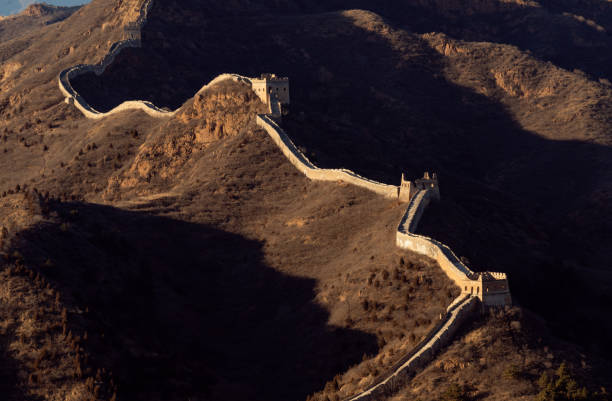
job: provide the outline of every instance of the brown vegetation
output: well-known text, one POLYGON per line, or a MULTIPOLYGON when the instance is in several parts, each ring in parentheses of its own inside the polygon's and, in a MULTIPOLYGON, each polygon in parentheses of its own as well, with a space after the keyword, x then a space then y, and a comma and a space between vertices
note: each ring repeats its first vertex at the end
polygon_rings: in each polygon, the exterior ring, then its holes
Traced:
POLYGON ((0 42, 0 240, 4 253, 2 321, 2 389, 9 399, 277 399, 335 399, 356 393, 384 371, 432 327, 456 291, 432 261, 395 249, 394 231, 405 207, 341 183, 310 183, 289 164, 252 118, 265 107, 239 83, 220 86, 182 103, 217 73, 231 71, 253 76, 274 71, 292 78, 292 105, 283 125, 308 156, 322 167, 348 167, 368 177, 396 184, 403 170, 413 177, 431 168, 440 174, 443 202, 427 211, 421 229, 469 258, 472 266, 509 271, 514 298, 545 316, 555 332, 592 347, 586 351, 563 343, 540 343, 541 329, 525 331, 519 311, 506 312, 477 323, 397 396, 468 397, 498 399, 534 398, 542 389, 536 381, 545 371, 551 377, 564 359, 580 386, 595 394, 606 381, 596 356, 609 352, 607 312, 610 248, 600 244, 610 234, 610 123, 609 50, 610 8, 603 2, 477 1, 466 7, 445 1, 214 2, 157 0, 145 32, 143 49, 127 49, 101 77, 83 76, 74 83, 92 105, 103 111, 123 100, 139 98, 182 111, 171 120, 155 120, 138 111, 90 122, 65 102, 57 88, 57 73, 70 65, 97 62, 122 35, 122 24, 134 19, 137 1, 96 0, 67 19, 0 42))
POLYGON ((492 311, 480 321, 466 327, 455 343, 442 352, 425 370, 414 377, 404 390, 389 399, 393 401, 406 399, 425 400, 535 400, 541 401, 564 400, 609 400, 610 378, 608 374, 610 367, 609 363, 594 362, 573 345, 559 341, 551 336, 540 318, 517 307, 503 311, 492 311), (554 378, 553 384, 549 378, 554 378))

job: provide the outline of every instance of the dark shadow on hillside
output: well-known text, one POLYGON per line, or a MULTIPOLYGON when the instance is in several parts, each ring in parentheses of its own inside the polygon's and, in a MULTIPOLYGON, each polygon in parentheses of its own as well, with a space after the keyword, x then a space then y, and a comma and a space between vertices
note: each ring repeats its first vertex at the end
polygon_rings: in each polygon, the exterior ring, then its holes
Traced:
POLYGON ((20 250, 29 266, 43 266, 45 260, 50 259, 54 266, 36 268, 57 286, 70 310, 87 311, 82 315, 70 314, 68 321, 76 336, 88 331, 89 337, 84 346, 97 367, 105 367, 113 373, 119 388, 119 398, 127 400, 297 400, 319 390, 339 372, 360 361, 363 353, 377 353, 375 336, 353 330, 328 326, 328 313, 315 302, 314 280, 287 276, 266 266, 261 243, 207 226, 180 221, 148 214, 83 203, 62 203, 51 201, 48 206, 50 213, 58 213, 61 223, 41 225, 20 234, 20 250))
POLYGON ((595 79, 603 77, 612 79, 612 34, 612 5, 601 1, 551 0, 538 1, 538 6, 508 2, 491 1, 475 2, 471 4, 449 1, 439 1, 409 2, 398 4, 392 0, 382 1, 368 8, 368 0, 357 0, 355 7, 371 9, 398 25, 419 33, 441 32, 458 39, 477 42, 488 42, 513 45, 530 52, 536 57, 551 62, 570 71, 577 69, 584 71, 595 79))
MULTIPOLYGON (((424 223, 424 231, 469 258, 475 268, 509 272, 515 300, 543 315, 559 329, 556 333, 588 345, 594 326, 602 333, 597 346, 605 347, 612 329, 603 317, 607 312, 597 293, 578 286, 572 294, 581 300, 579 309, 568 303, 567 315, 558 313, 544 298, 555 300, 567 285, 545 277, 562 275, 565 270, 557 263, 559 258, 576 269, 586 266, 595 269, 607 269, 612 251, 604 242, 612 237, 612 222, 609 199, 600 187, 611 175, 612 148, 586 143, 545 140, 521 128, 501 104, 444 80, 444 60, 416 35, 405 32, 394 38, 405 47, 401 53, 377 33, 355 26, 354 17, 339 13, 293 16, 215 18, 195 13, 191 24, 180 25, 162 15, 171 15, 170 2, 163 2, 145 29, 145 48, 128 50, 102 77, 84 76, 78 82, 92 100, 108 106, 109 99, 145 98, 161 105, 177 106, 218 73, 232 71, 251 76, 267 71, 291 76, 292 111, 283 124, 292 138, 319 167, 346 167, 370 178, 397 185, 401 171, 415 178, 427 169, 439 172, 443 200, 451 213, 438 220, 446 222, 439 231, 424 223), (594 324, 577 327, 574 336, 561 328, 572 324, 588 308, 594 324), (532 279, 535 270, 546 271, 539 276, 546 286, 532 279)), ((392 9, 381 3, 380 14, 387 15, 392 9)), ((375 17, 361 12, 362 21, 375 21, 375 17)))
POLYGON ((0 338, 2 342, 0 345, 0 392, 4 401, 39 401, 43 398, 31 395, 26 395, 24 391, 20 388, 18 384, 21 381, 17 374, 20 370, 15 361, 8 353, 8 342, 3 340, 5 338, 0 338))
MULTIPOLYGON (((485 2, 468 7, 455 2, 433 1, 417 5, 412 2, 353 0, 277 2, 273 5, 265 1, 212 4, 205 2, 178 2, 167 0, 155 4, 143 32, 145 49, 127 49, 102 79, 91 74, 75 79, 75 86, 99 111, 106 111, 126 100, 140 99, 149 100, 161 107, 176 108, 218 74, 230 71, 258 76, 266 65, 277 68, 289 63, 294 80, 298 61, 304 67, 320 66, 319 59, 298 60, 305 50, 310 53, 309 46, 299 42, 278 40, 284 35, 283 28, 294 29, 295 15, 306 14, 308 19, 314 13, 353 9, 369 10, 382 16, 393 25, 415 32, 443 32, 457 39, 509 44, 531 52, 536 57, 550 61, 568 70, 580 69, 596 79, 602 77, 612 78, 612 34, 612 6, 601 2, 543 2, 543 7, 523 6, 508 2, 485 2), (589 18, 605 28, 599 27, 589 22, 589 18), (143 68, 125 68, 129 66, 147 66, 143 68), (584 14, 587 20, 580 20, 584 14)), ((349 57, 353 66, 359 66, 365 74, 373 73, 358 60, 372 56, 358 49, 356 57, 349 57)), ((334 39, 315 42, 319 46, 342 53, 346 43, 334 44, 334 39)), ((314 26, 297 21, 296 31, 307 37, 314 26)), ((338 31, 346 31, 341 22, 338 31)))
POLYGON ((418 33, 441 32, 458 39, 477 42, 488 42, 513 45, 530 52, 535 56, 569 70, 580 69, 595 79, 602 78, 612 78, 612 4, 596 0, 541 0, 535 5, 495 1, 481 1, 468 3, 442 0, 430 0, 415 2, 399 2, 392 0, 385 0, 373 2, 368 0, 338 0, 337 8, 361 8, 376 12, 395 24, 418 33))

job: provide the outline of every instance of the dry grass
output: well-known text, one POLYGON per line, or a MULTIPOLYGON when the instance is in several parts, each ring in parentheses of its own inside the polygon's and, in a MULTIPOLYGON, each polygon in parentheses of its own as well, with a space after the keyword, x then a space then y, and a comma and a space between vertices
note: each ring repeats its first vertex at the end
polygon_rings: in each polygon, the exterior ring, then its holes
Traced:
POLYGON ((388 400, 398 401, 403 399, 428 400, 460 399, 448 398, 455 386, 459 386, 466 399, 479 400, 535 400, 552 400, 540 393, 542 387, 540 378, 545 374, 552 377, 562 363, 566 363, 579 388, 586 385, 592 395, 589 399, 606 400, 605 395, 601 398, 593 394, 602 392, 602 387, 610 388, 610 377, 604 373, 610 370, 609 363, 587 357, 580 349, 551 337, 542 320, 528 312, 515 307, 507 310, 491 311, 480 320, 466 327, 454 343, 444 351, 422 372, 416 375, 406 387, 388 400))
MULTIPOLYGON (((263 108, 250 93, 228 86, 188 102, 178 119, 160 123, 137 111, 91 122, 61 100, 56 75, 67 66, 98 61, 122 34, 120 20, 133 17, 133 2, 97 1, 62 23, 34 29, 30 36, 0 42, 0 169, 2 243, 10 256, 3 278, 11 292, 6 292, 3 384, 13 399, 81 399, 94 394, 109 399, 116 386, 125 399, 282 399, 340 397, 357 392, 414 344, 435 322, 453 294, 449 282, 432 262, 394 248, 394 232, 404 207, 343 184, 309 182, 291 167, 265 134, 254 127, 251 114, 263 108), (24 186, 29 192, 35 187, 51 196, 21 198, 24 186), (23 256, 25 268, 14 265, 23 256)), ((102 109, 128 98, 150 99, 162 106, 177 107, 219 71, 237 71, 252 76, 268 70, 292 77, 292 110, 284 125, 310 158, 325 167, 347 167, 369 177, 396 184, 403 170, 413 177, 432 167, 441 173, 445 215, 432 209, 435 223, 422 226, 482 267, 507 269, 525 285, 510 284, 520 299, 537 309, 563 291, 585 300, 582 308, 565 315, 546 315, 561 333, 578 318, 595 322, 593 354, 606 345, 609 331, 596 306, 607 305, 605 273, 591 273, 599 291, 577 290, 561 281, 533 279, 556 271, 542 268, 543 261, 577 270, 607 264, 610 247, 591 246, 592 239, 609 237, 609 104, 607 39, 594 26, 610 28, 610 8, 598 1, 582 8, 573 2, 533 7, 525 2, 483 2, 457 9, 446 1, 294 3, 274 6, 255 2, 157 1, 142 50, 128 49, 102 77, 84 77, 75 84, 88 100, 102 109), (548 33, 568 32, 576 41, 549 39, 548 33), (312 14, 341 8, 368 8, 374 10, 312 14), (564 254, 566 264, 553 263, 545 255, 564 254), (423 32, 450 32, 450 36, 408 32, 399 25, 423 32), (530 298, 543 284, 552 295, 530 298), (572 14, 554 18, 555 6, 572 14), (552 60, 564 70, 540 60, 552 60)), ((536 342, 528 353, 505 342, 515 331, 497 327, 495 322, 522 321, 509 315, 474 328, 404 391, 441 397, 447 388, 439 383, 468 381, 470 391, 493 398, 534 396, 533 382, 515 378, 555 367, 559 354, 536 342), (515 355, 531 357, 535 364, 526 364, 515 355), (504 377, 488 390, 486 382, 504 377)), ((590 356, 572 361, 574 368, 589 372, 590 356)), ((580 354, 568 345, 568 360, 580 354)), ((539 334, 526 333, 528 345, 539 334)))
MULTIPOLYGON (((440 269, 429 261, 394 248, 394 231, 406 207, 342 183, 313 183, 297 173, 263 131, 254 129, 249 118, 230 135, 214 137, 215 123, 201 126, 213 135, 204 148, 188 141, 179 148, 192 156, 176 171, 174 187, 161 180, 140 181, 135 192, 124 191, 118 204, 131 209, 100 208, 80 201, 82 178, 103 183, 111 171, 101 166, 86 169, 87 163, 110 149, 136 149, 130 144, 144 142, 138 153, 126 156, 121 170, 128 179, 138 163, 138 155, 147 153, 147 140, 162 144, 177 144, 176 138, 189 137, 189 127, 177 124, 156 134, 139 127, 107 135, 97 134, 110 131, 105 124, 97 125, 95 141, 87 141, 69 167, 75 176, 63 175, 73 190, 56 193, 51 180, 51 194, 33 196, 24 218, 30 223, 12 231, 11 249, 18 249, 26 260, 68 300, 67 309, 90 311, 71 331, 89 332, 89 341, 81 346, 91 361, 91 370, 112 372, 122 395, 131 399, 152 399, 169 391, 163 383, 175 382, 175 397, 213 394, 214 399, 234 399, 238 397, 275 399, 302 398, 321 389, 337 374, 345 393, 357 391, 366 382, 358 383, 365 365, 382 370, 398 358, 431 327, 449 302, 453 287, 440 269), (163 354, 165 349, 175 349, 177 372, 168 372, 164 360, 143 371, 151 362, 144 356, 163 354), (274 377, 282 379, 280 387, 258 386, 274 377), (169 336, 177 325, 190 327, 179 337, 169 336), (215 356, 203 361, 208 345, 215 344, 215 356), (113 333, 100 334, 105 321, 112 321, 113 333), (243 377, 239 386, 224 384, 235 375, 243 377), (238 282, 245 269, 256 278, 238 282), (260 373, 244 375, 246 362, 260 373), (278 342, 291 351, 276 356, 278 342), (114 290, 107 295, 100 291, 99 282, 114 290), (224 304, 211 312, 209 304, 220 302, 224 304), (142 322, 138 328, 132 327, 136 315, 142 322), (139 294, 141 301, 134 303, 133 294, 139 294), (151 305, 143 316, 143 303, 151 305), (175 275, 176 267, 188 269, 175 275), (302 365, 289 369, 298 359, 302 365), (248 327, 257 321, 255 332, 248 327), (116 315, 118 301, 122 312, 116 315)), ((44 382, 38 391, 33 380, 20 386, 48 398, 59 391, 53 382, 44 382)), ((157 174, 173 163, 179 152, 159 153, 152 170, 157 174)), ((82 359, 71 359, 77 371, 74 385, 91 387, 82 359)), ((236 92, 209 92, 216 102, 231 104, 243 96, 241 89, 236 92)), ((99 391, 109 396, 112 384, 107 380, 99 391)), ((34 374, 29 364, 21 368, 34 374)))

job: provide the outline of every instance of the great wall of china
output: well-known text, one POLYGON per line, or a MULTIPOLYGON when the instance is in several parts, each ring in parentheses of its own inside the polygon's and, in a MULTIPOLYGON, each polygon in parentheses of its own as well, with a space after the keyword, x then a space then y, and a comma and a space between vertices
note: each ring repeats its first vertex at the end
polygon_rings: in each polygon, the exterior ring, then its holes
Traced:
POLYGON ((432 199, 439 199, 439 191, 436 181, 426 175, 424 179, 415 181, 417 185, 409 185, 407 189, 403 178, 401 187, 378 183, 361 177, 349 170, 318 169, 299 150, 274 119, 267 115, 259 115, 257 119, 258 125, 264 129, 291 163, 301 172, 312 180, 349 182, 357 186, 365 188, 389 198, 402 200, 402 189, 406 188, 409 192, 416 186, 416 192, 411 195, 406 211, 396 231, 396 245, 400 248, 425 255, 435 260, 446 274, 461 290, 461 294, 450 304, 445 315, 423 340, 390 369, 381 375, 363 392, 344 401, 375 400, 385 393, 394 389, 404 380, 426 365, 440 349, 450 342, 455 332, 474 311, 478 303, 487 306, 503 306, 512 304, 506 274, 493 272, 475 273, 462 263, 449 247, 433 239, 415 233, 419 221, 426 207, 432 199))
POLYGON ((59 87, 65 97, 66 102, 75 106, 88 118, 93 119, 100 119, 116 113, 128 110, 141 110, 154 117, 168 117, 174 115, 175 112, 171 112, 158 108, 150 102, 144 101, 126 101, 106 113, 99 112, 89 105, 85 100, 71 85, 70 79, 86 73, 92 72, 97 75, 101 75, 123 49, 132 47, 133 48, 141 47, 140 31, 146 22, 150 10, 153 4, 153 0, 145 0, 140 7, 140 12, 137 21, 130 24, 125 30, 128 37, 124 41, 117 42, 112 45, 108 54, 97 65, 85 65, 83 64, 71 67, 61 72, 58 79, 59 87))
MULTIPOLYGON (((364 391, 346 400, 375 400, 383 394, 396 388, 404 380, 429 363, 440 349, 450 342, 457 329, 472 314, 479 304, 486 306, 502 306, 512 304, 506 273, 490 272, 477 273, 471 270, 455 255, 449 247, 433 239, 415 233, 419 221, 425 209, 432 199, 440 199, 437 177, 426 173, 424 177, 413 182, 402 179, 400 186, 384 184, 360 176, 352 171, 344 169, 322 169, 315 166, 295 145, 277 122, 282 118, 280 98, 273 98, 267 94, 262 97, 257 88, 262 80, 249 78, 234 74, 221 74, 203 87, 198 93, 220 82, 231 79, 249 85, 269 108, 269 114, 257 115, 257 125, 264 129, 287 159, 303 174, 311 180, 349 183, 376 193, 386 198, 409 203, 396 231, 396 245, 400 248, 427 256, 435 260, 451 280, 461 289, 461 293, 449 306, 445 315, 420 343, 398 361, 393 367, 382 374, 364 391)), ((104 114, 96 110, 71 86, 70 79, 90 71, 100 76, 124 48, 141 46, 140 31, 153 4, 153 0, 144 0, 140 8, 140 17, 126 29, 128 39, 114 44, 105 58, 98 65, 80 65, 69 68, 60 73, 58 83, 67 103, 75 106, 89 119, 99 119, 127 110, 141 110, 153 117, 172 117, 177 111, 163 110, 146 101, 126 101, 104 114)))

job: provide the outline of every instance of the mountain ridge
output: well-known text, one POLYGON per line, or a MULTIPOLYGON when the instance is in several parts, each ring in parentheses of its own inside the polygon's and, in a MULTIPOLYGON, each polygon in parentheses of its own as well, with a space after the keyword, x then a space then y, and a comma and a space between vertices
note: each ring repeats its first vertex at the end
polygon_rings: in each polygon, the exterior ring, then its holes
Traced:
MULTIPOLYGON (((201 18, 202 11, 222 13, 227 5, 184 2, 180 11, 170 2, 161 2, 143 33, 143 49, 127 49, 98 81, 84 76, 78 89, 92 102, 113 102, 125 95, 183 103, 206 79, 238 62, 253 76, 263 71, 283 72, 292 77, 292 107, 283 124, 308 157, 323 167, 347 166, 366 176, 396 182, 401 171, 438 170, 444 194, 442 202, 425 214, 421 232, 442 239, 479 266, 504 265, 522 304, 542 314, 555 333, 586 345, 590 358, 605 355, 606 326, 592 306, 607 305, 604 265, 607 250, 596 242, 610 233, 606 215, 609 177, 608 86, 596 73, 605 70, 605 55, 585 59, 586 73, 560 68, 540 58, 555 46, 538 50, 535 57, 513 44, 488 44, 470 39, 483 25, 466 28, 465 40, 453 38, 461 29, 461 12, 452 25, 441 1, 442 17, 422 8, 415 19, 448 27, 450 34, 408 32, 382 11, 394 4, 376 3, 376 11, 343 11, 286 16, 289 11, 322 11, 335 5, 289 1, 277 6, 240 3, 227 19, 201 18), (590 344, 585 343, 580 329, 593 332, 590 344), (171 72, 165 84, 156 71, 165 69, 171 72), (267 7, 268 17, 250 18, 244 12, 258 15, 267 7), (240 25, 247 31, 242 37, 231 28, 240 25), (566 331, 570 318, 582 323, 566 331), (364 76, 351 65, 369 67, 364 76), (175 29, 185 24, 187 37, 175 29), (566 298, 548 297, 560 290, 566 298)), ((14 192, 16 184, 50 192, 51 199, 40 204, 62 217, 47 223, 56 228, 10 229, 10 238, 28 238, 19 249, 28 267, 70 302, 70 328, 82 338, 86 328, 92 339, 80 346, 96 366, 117 372, 118 388, 105 384, 98 394, 151 394, 151 378, 163 371, 163 363, 142 377, 118 367, 121 361, 137 365, 169 337, 155 337, 139 351, 130 351, 139 335, 113 336, 114 348, 91 329, 104 320, 126 322, 135 308, 115 318, 102 301, 84 321, 79 317, 89 293, 45 270, 46 258, 68 277, 80 264, 69 260, 66 245, 79 232, 93 242, 78 245, 111 258, 133 254, 134 244, 158 247, 171 240, 160 233, 159 240, 124 223, 96 238, 95 233, 108 216, 114 221, 149 221, 147 215, 172 216, 171 221, 151 217, 150 227, 174 227, 183 239, 192 231, 211 238, 225 238, 218 230, 261 241, 265 268, 313 278, 317 284, 304 299, 316 299, 337 327, 358 327, 352 335, 365 341, 348 360, 328 350, 319 376, 308 373, 312 360, 300 371, 312 381, 300 383, 300 396, 330 397, 365 384, 423 324, 421 319, 436 319, 434 309, 424 317, 411 316, 409 287, 417 299, 426 299, 428 285, 419 286, 418 271, 434 272, 437 267, 380 246, 387 240, 366 239, 374 213, 385 217, 376 230, 383 237, 400 211, 357 191, 303 183, 265 136, 247 123, 229 128, 246 114, 241 108, 218 109, 228 115, 211 116, 213 99, 202 98, 192 121, 161 124, 133 110, 93 124, 63 102, 55 80, 60 69, 79 63, 97 62, 123 34, 122 24, 132 18, 137 4, 97 1, 75 13, 70 21, 42 29, 37 43, 0 45, 3 67, 13 63, 2 82, 2 135, 6 150, 0 164, 14 174, 0 177, 3 188, 14 192), (45 47, 45 37, 55 30, 64 38, 87 37, 83 43, 64 41, 45 47), (312 242, 337 244, 311 258, 307 256, 312 242), (124 349, 128 359, 99 357, 103 349, 124 349), (112 184, 118 176, 127 183, 143 172, 133 189, 112 184), (41 235, 65 253, 51 251, 39 241, 41 235), (359 350, 378 353, 359 364, 359 350), (349 224, 360 233, 343 243, 349 224), (342 214, 358 210, 361 224, 342 214), (357 294, 367 288, 367 309, 357 294), (361 249, 365 240, 375 256, 361 249), (113 196, 105 199, 105 189, 113 187, 113 196), (30 65, 32 53, 42 60, 30 65), (111 209, 99 208, 90 202, 108 205, 111 209), (204 143, 191 140, 198 134, 204 143)), ((515 379, 532 398, 539 390, 532 377, 557 367, 563 354, 556 345, 550 367, 542 344, 531 337, 504 347, 530 346, 532 362, 519 363, 526 375, 515 379)), ((147 265, 153 266, 151 294, 168 294, 160 275, 171 272, 172 254, 163 254, 158 264, 138 252, 123 265, 132 278, 122 288, 129 292, 132 282, 149 283, 147 265)), ((220 400, 232 370, 217 365, 219 358, 202 370, 217 383, 205 390, 180 379, 163 391, 204 396, 211 388, 220 400)), ((476 17, 527 14, 521 22, 547 20, 551 11, 485 2, 471 11, 476 17)), ((581 38, 583 25, 600 40, 600 29, 570 15, 557 21, 579 23, 570 31, 581 38)), ((169 341, 180 352, 174 356, 186 374, 200 362, 189 358, 180 344, 169 341)), ((504 337, 518 331, 510 323, 523 320, 513 311, 499 317, 504 337)), ((230 86, 217 92, 230 104, 246 96, 230 86)), ((231 271, 243 272, 248 263, 237 257, 227 261, 231 271)), ((29 271, 13 266, 14 277, 29 286, 29 271)), ((597 5, 605 12, 588 18, 607 30, 605 5, 597 5)), ((459 377, 429 370, 416 384, 438 377, 459 377)), ((486 382, 474 375, 475 394, 486 394, 486 382)), ((22 389, 50 386, 23 377, 22 389)), ((86 377, 96 377, 95 369, 73 382, 87 391, 86 377)), ((176 245, 188 264, 199 263, 183 247, 176 245)), ((285 394, 269 388, 258 394, 267 399, 285 394)), ((583 372, 580 358, 572 351, 573 370, 583 372)), ((293 327, 285 312, 278 310, 278 319, 293 327)), ((26 358, 12 363, 31 372, 26 358)), ((484 365, 466 352, 465 363, 484 365)), ((322 334, 322 348, 336 343, 322 334)), ((442 278, 432 276, 436 287, 446 285, 442 278)), ((493 369, 503 373, 502 365, 488 360, 493 369)), ((138 295, 158 305, 151 296, 137 290, 138 295)), ((563 3, 577 16, 575 2, 563 3)), ((251 249, 247 242, 234 238, 241 247, 251 249)), ((219 331, 213 325, 201 328, 206 332, 219 331)), ((95 269, 95 274, 103 278, 105 269, 95 269)), ((502 348, 491 342, 481 347, 502 348)), ((251 384, 243 382, 244 395, 251 384)), ((31 282, 41 282, 33 272, 31 282)), ((61 306, 56 315, 61 326, 61 306)))

